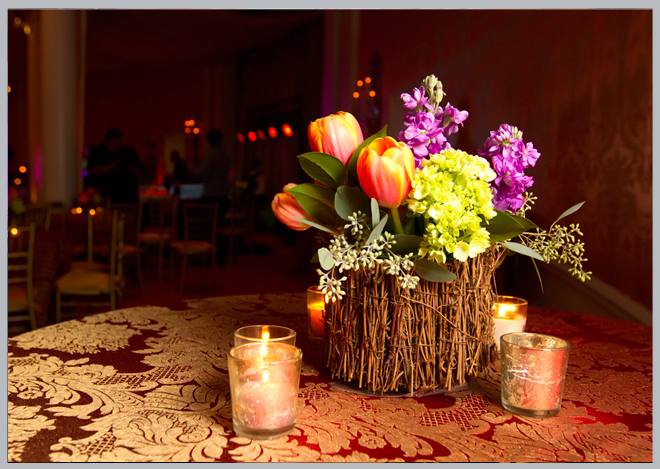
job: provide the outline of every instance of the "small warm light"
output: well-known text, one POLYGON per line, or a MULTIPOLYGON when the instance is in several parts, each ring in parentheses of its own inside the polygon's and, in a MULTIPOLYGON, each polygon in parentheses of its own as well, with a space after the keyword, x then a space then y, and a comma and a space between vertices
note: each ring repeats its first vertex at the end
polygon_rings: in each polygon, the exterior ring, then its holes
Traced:
POLYGON ((263 378, 262 381, 264 382, 268 382, 269 380, 269 374, 268 372, 264 372, 263 374, 263 378))
POLYGON ((198 134, 200 131, 200 129, 196 127, 193 130, 193 132, 194 134, 198 134))
POLYGON ((26 35, 30 35, 31 33, 31 29, 30 25, 26 24, 23 29, 23 30, 26 35))
POLYGON ((269 340, 270 336, 269 332, 266 326, 262 332, 262 339, 265 340, 269 340))
POLYGON ((256 132, 250 131, 248 134, 248 136, 249 140, 253 142, 256 141, 257 137, 255 133, 256 132))
POLYGON ((243 134, 239 132, 237 135, 237 139, 238 139, 240 143, 245 143, 245 138, 243 134))
POLYGON ((27 170, 26 166, 20 166, 19 168, 19 172, 21 173, 25 173, 27 170))
POLYGON ((101 213, 103 211, 102 207, 97 207, 96 210, 97 213, 101 213))
POLYGON ((372 82, 370 81, 372 81, 370 77, 366 77, 364 81, 368 84, 372 82))
POLYGON ((12 87, 8 86, 8 93, 11 92, 11 88, 12 87))
POLYGON ((359 87, 363 86, 364 82, 362 80, 358 80, 357 82, 357 86, 359 87))
POLYGON ((275 137, 277 136, 277 132, 275 128, 274 127, 270 127, 268 130, 269 135, 274 138, 275 137))
POLYGON ((16 186, 17 185, 20 185, 22 181, 21 180, 20 178, 15 178, 14 182, 16 186))
POLYGON ((76 208, 72 208, 70 212, 72 213, 70 214, 76 214, 76 208))
POLYGON ((191 119, 190 121, 189 119, 189 126, 193 126, 195 125, 195 121, 191 119))
POLYGON ((369 92, 369 96, 371 97, 375 97, 376 93, 376 92, 372 90, 369 92))
POLYGON ((15 17, 14 20, 14 24, 16 25, 20 25, 22 21, 21 18, 17 17, 15 17))
POLYGON ((82 211, 82 207, 77 207, 75 210, 75 211, 77 214, 81 214, 83 210, 82 211))
POLYGON ((265 138, 265 134, 261 131, 263 130, 258 129, 257 132, 257 134, 260 140, 264 140, 265 138))
POLYGON ((287 136, 291 136, 293 133, 292 129, 291 128, 288 124, 285 124, 282 128, 283 133, 287 136))
POLYGON ((13 228, 11 229, 11 233, 13 236, 17 236, 19 234, 19 230, 17 228, 13 228))
POLYGON ((359 97, 359 93, 358 92, 354 92, 353 95, 354 98, 358 98, 359 97))
POLYGON ((185 133, 190 133, 191 131, 190 127, 186 127, 185 129, 185 133))
POLYGON ((90 209, 89 212, 90 215, 94 216, 96 214, 96 210, 94 209, 90 209))
POLYGON ((513 317, 511 313, 515 313, 517 309, 518 308, 514 305, 506 304, 499 304, 498 307, 497 313, 497 317, 504 318, 508 318, 513 317))

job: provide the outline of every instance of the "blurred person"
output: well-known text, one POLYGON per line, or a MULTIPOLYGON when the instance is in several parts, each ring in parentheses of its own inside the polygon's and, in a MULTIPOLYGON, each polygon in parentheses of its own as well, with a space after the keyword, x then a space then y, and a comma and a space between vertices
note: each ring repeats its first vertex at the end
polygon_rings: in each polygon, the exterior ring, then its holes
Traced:
POLYGON ((218 129, 210 129, 207 134, 206 138, 209 145, 204 157, 199 168, 194 169, 190 172, 193 177, 200 180, 204 185, 204 190, 201 199, 205 201, 215 201, 219 202, 220 212, 221 217, 228 207, 228 198, 230 191, 230 181, 232 166, 232 160, 222 147, 223 135, 218 129))
POLYGON ((172 174, 166 177, 166 185, 169 189, 173 184, 174 188, 173 195, 180 195, 180 188, 181 184, 187 184, 192 182, 186 163, 181 157, 180 153, 176 150, 173 150, 170 154, 170 161, 172 162, 173 166, 172 174))
POLYGON ((87 166, 88 172, 85 182, 85 187, 98 187, 102 197, 110 197, 112 203, 135 203, 139 202, 138 187, 138 179, 144 168, 141 160, 134 149, 123 142, 123 133, 117 128, 112 128, 107 131, 104 143, 91 148, 87 166))

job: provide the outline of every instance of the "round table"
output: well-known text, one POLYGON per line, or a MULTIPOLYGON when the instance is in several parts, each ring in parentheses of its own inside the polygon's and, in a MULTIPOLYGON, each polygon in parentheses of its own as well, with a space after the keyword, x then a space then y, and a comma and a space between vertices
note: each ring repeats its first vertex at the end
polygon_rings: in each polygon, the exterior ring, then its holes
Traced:
POLYGON ((171 311, 163 307, 132 307, 57 324, 9 339, 8 372, 8 460, 28 462, 207 461, 246 462, 411 462, 652 461, 652 327, 589 315, 529 307, 528 330, 563 337, 572 343, 562 408, 555 418, 537 419, 515 415, 501 408, 497 378, 489 374, 473 379, 459 392, 419 397, 378 397, 340 390, 320 364, 320 344, 307 341, 305 294, 224 297, 190 302, 188 311, 171 311), (240 438, 232 431, 230 395, 226 356, 236 328, 248 324, 280 324, 296 329, 303 356, 296 429, 289 436, 269 441, 240 438))

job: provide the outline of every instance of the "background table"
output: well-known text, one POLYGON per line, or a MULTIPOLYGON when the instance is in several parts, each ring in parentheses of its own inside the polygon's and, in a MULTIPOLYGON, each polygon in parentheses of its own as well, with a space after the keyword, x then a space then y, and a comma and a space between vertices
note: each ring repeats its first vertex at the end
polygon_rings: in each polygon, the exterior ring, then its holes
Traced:
POLYGON ((421 397, 375 397, 337 390, 319 364, 320 347, 307 341, 304 294, 214 298, 191 303, 188 311, 173 311, 160 307, 138 307, 110 312, 54 325, 9 339, 8 428, 9 461, 325 461, 330 462, 353 461, 652 461, 652 329, 647 326, 593 316, 530 307, 527 329, 567 338, 572 344, 562 410, 555 418, 535 419, 511 414, 500 406, 497 376, 491 372, 470 381, 468 388, 456 393, 421 397), (282 324, 298 330, 297 344, 304 350, 297 425, 292 435, 272 441, 252 441, 233 434, 226 356, 234 329, 245 324, 282 324))

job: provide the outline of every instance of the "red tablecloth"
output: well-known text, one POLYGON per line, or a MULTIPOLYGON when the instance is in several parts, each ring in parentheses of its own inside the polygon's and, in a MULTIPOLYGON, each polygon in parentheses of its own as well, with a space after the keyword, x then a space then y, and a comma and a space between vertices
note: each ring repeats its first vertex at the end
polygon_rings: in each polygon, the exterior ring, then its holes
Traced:
POLYGON ((188 311, 173 311, 160 307, 139 307, 110 312, 51 326, 10 339, 8 365, 9 416, 9 461, 330 461, 483 461, 652 461, 652 329, 647 326, 598 317, 530 307, 528 330, 560 336, 572 344, 562 409, 555 418, 537 419, 514 415, 500 407, 497 374, 490 373, 473 380, 460 392, 422 397, 376 397, 338 390, 319 363, 319 346, 307 341, 304 294, 231 297, 198 301, 188 311), (226 356, 235 329, 244 324, 282 324, 296 329, 305 364, 301 373, 297 426, 291 435, 272 441, 249 440, 233 434, 226 356))

